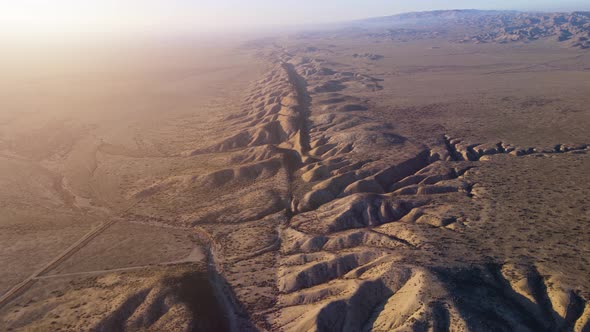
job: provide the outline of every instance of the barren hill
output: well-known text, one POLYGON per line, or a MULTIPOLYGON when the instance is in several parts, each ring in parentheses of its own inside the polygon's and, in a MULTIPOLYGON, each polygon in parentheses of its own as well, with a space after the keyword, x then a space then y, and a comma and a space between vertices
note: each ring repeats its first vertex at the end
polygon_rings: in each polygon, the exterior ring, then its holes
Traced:
POLYGON ((547 38, 555 39, 569 46, 583 48, 590 48, 590 12, 554 13, 533 13, 510 11, 449 10, 439 11, 409 13, 392 16, 376 18, 358 22, 362 25, 372 27, 379 26, 387 30, 378 34, 383 37, 402 38, 430 37, 443 35, 455 41, 483 43, 494 42, 503 43, 519 41, 530 41, 547 38), (403 27, 411 27, 409 30, 403 27))
POLYGON ((190 331, 209 330, 258 331, 585 331, 590 330, 590 136, 590 53, 582 47, 560 47, 578 42, 588 30, 586 14, 531 14, 512 12, 444 11, 401 15, 353 23, 342 30, 316 31, 245 42, 205 55, 206 45, 162 50, 122 61, 118 53, 112 63, 85 63, 83 70, 54 76, 34 88, 13 69, 4 68, 14 78, 3 85, 6 109, 18 105, 27 111, 1 113, 0 134, 1 263, 12 268, 0 270, 0 330, 15 331, 190 331), (466 32, 480 43, 461 42, 466 32), (559 41, 565 30, 572 32, 567 41, 559 41), (75 90, 76 99, 63 98, 75 90))

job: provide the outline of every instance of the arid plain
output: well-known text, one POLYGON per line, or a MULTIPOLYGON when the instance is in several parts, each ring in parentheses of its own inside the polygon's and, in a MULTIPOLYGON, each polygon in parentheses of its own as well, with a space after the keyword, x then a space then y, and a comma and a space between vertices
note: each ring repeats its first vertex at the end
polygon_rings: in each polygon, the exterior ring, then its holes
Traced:
POLYGON ((425 34, 363 26, 212 44, 194 41, 104 49, 90 47, 20 56, 9 52, 0 62, 0 262, 0 331, 160 331, 165 330, 398 331, 588 331, 590 327, 590 155, 590 50, 547 36, 526 40, 459 40, 445 27, 445 34, 425 34))

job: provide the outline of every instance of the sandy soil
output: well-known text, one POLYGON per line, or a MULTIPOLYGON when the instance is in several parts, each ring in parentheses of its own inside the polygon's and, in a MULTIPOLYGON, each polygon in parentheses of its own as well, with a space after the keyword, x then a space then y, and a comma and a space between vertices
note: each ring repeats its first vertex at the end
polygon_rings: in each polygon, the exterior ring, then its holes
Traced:
POLYGON ((83 62, 58 67, 56 58, 44 65, 23 60, 3 82, 0 141, 0 203, 4 213, 0 223, 0 263, 11 268, 0 272, 3 299, 0 303, 1 330, 187 330, 366 331, 463 331, 588 331, 590 322, 590 260, 589 154, 590 52, 545 40, 526 43, 475 44, 428 38, 401 41, 358 33, 327 32, 280 37, 209 50, 186 46, 103 55, 91 66, 83 62), (31 66, 32 76, 17 76, 23 65, 31 66))

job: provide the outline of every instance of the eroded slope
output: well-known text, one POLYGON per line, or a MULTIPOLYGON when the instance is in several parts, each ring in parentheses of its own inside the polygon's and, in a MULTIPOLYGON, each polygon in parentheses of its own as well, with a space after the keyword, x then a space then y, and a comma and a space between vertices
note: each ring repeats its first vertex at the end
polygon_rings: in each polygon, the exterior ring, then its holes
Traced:
MULTIPOLYGON (((587 162, 588 145, 555 143, 551 148, 518 146, 506 142, 470 143, 441 132, 430 132, 430 140, 422 141, 398 134, 393 123, 380 121, 368 96, 382 89, 381 79, 340 68, 344 66, 292 49, 272 49, 265 54, 274 65, 267 76, 258 82, 245 102, 244 110, 224 120, 235 134, 209 147, 189 152, 190 157, 228 155, 230 167, 169 187, 163 185, 145 193, 148 200, 168 194, 171 188, 205 193, 224 210, 201 217, 202 204, 193 205, 171 222, 187 222, 205 229, 211 236, 215 260, 233 292, 238 306, 258 328, 274 330, 386 330, 407 329, 524 330, 586 329, 588 322, 588 285, 583 280, 586 268, 563 275, 562 266, 546 262, 547 255, 506 253, 508 246, 520 244, 529 251, 549 231, 541 227, 527 228, 527 238, 505 239, 496 246, 486 245, 489 227, 500 227, 509 218, 495 211, 502 200, 489 193, 490 177, 480 173, 496 174, 503 163, 515 164, 516 169, 536 170, 534 164, 513 161, 519 159, 557 158, 572 168, 587 162), (214 195, 217 186, 225 186, 224 194, 214 195), (271 187, 276 196, 265 194, 271 187)), ((576 224, 588 217, 572 220, 565 216, 564 225, 576 224)), ((582 239, 576 240, 583 255, 589 255, 582 239)))

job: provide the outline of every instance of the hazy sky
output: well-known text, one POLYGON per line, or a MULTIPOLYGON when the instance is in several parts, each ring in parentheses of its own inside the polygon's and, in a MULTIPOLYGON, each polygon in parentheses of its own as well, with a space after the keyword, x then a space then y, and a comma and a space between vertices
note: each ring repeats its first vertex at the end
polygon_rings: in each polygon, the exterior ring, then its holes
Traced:
POLYGON ((0 27, 3 33, 29 35, 76 33, 107 33, 181 31, 193 30, 242 29, 249 27, 333 22, 377 16, 381 16, 410 11, 461 8, 488 9, 555 10, 590 10, 590 0, 497 0, 493 1, 441 0, 415 0, 405 1, 383 0, 0 0, 0 27))

